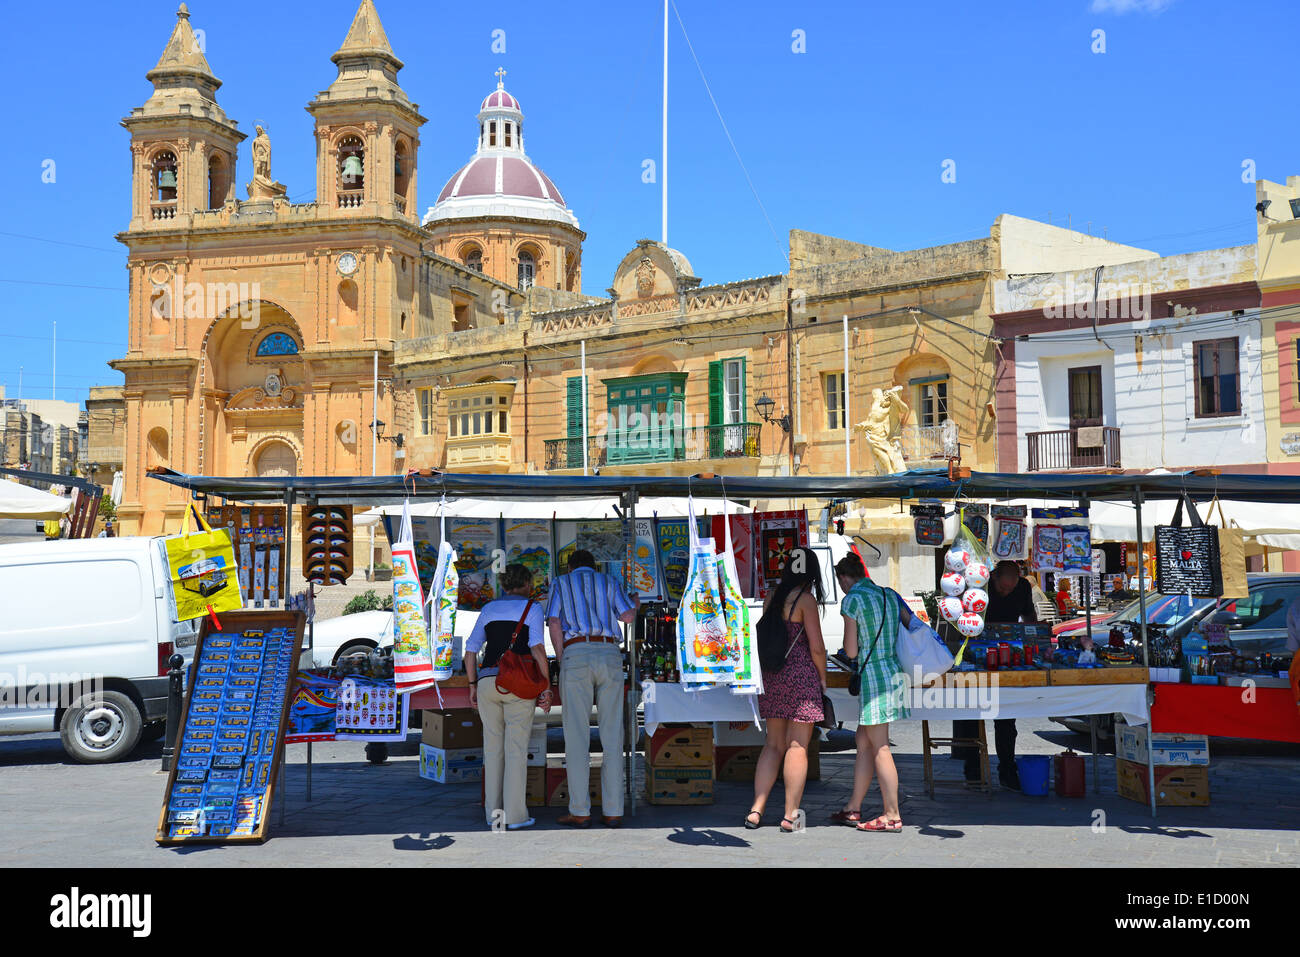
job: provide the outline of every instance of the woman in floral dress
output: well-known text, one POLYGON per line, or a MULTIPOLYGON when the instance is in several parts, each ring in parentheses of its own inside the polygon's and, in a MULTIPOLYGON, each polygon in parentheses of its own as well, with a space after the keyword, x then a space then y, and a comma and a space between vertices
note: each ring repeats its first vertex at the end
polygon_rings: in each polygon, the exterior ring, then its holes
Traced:
POLYGON ((764 693, 759 699, 759 710, 766 723, 766 741, 755 770, 755 799, 744 825, 751 829, 759 827, 766 803, 780 771, 784 777, 785 816, 779 826, 787 834, 797 829, 796 820, 807 776, 807 751, 815 725, 823 720, 822 696, 826 685, 826 652, 819 621, 823 593, 819 563, 813 550, 796 546, 790 553, 781 580, 768 600, 764 609, 780 611, 786 630, 789 648, 779 671, 762 670, 764 693))
POLYGON ((860 557, 850 553, 836 565, 837 578, 845 594, 840 610, 844 620, 844 650, 848 657, 857 659, 861 680, 861 715, 856 734, 857 753, 852 797, 844 808, 830 816, 834 822, 853 825, 862 831, 895 833, 903 830, 898 803, 898 776, 889 745, 889 723, 909 717, 900 681, 902 672, 896 653, 900 624, 910 623, 911 613, 894 591, 880 587, 867 577, 860 557), (861 820, 860 809, 874 776, 878 777, 884 812, 869 821, 861 820))

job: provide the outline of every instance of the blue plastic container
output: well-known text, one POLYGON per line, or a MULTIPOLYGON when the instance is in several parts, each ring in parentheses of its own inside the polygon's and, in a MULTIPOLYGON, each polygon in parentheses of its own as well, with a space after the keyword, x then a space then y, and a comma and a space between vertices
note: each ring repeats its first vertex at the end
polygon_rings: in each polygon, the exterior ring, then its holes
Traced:
POLYGON ((1049 792, 1050 770, 1050 760, 1048 756, 1032 755, 1034 756, 1021 756, 1016 758, 1022 793, 1033 796, 1046 796, 1049 792))

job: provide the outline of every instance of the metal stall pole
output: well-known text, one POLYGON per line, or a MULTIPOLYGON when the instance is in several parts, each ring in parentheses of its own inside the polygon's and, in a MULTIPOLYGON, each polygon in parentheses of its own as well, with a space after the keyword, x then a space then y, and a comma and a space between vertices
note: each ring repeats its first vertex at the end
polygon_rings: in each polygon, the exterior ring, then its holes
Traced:
MULTIPOLYGON (((638 657, 636 635, 640 606, 633 620, 627 644, 629 651, 629 684, 625 706, 625 783, 627 808, 632 817, 636 815, 636 800, 635 787, 637 744, 638 736, 637 707, 640 687, 637 679, 638 657)), ((637 495, 636 490, 629 490, 624 496, 626 521, 630 523, 633 547, 636 541, 635 506, 637 495)), ((625 572, 625 582, 628 576, 625 572)))
MULTIPOLYGON (((1149 652, 1147 638, 1147 618, 1145 596, 1145 571, 1143 543, 1142 507, 1144 498, 1142 489, 1139 485, 1135 490, 1136 534, 1138 574, 1139 607, 1140 621, 1139 626, 1143 650, 1144 666, 1149 670, 1149 652)), ((1147 694, 1148 713, 1147 736, 1147 760, 1148 782, 1151 815, 1154 819, 1157 815, 1156 794, 1154 784, 1154 754, 1151 712, 1152 696, 1148 685, 1147 694)))
MULTIPOLYGON (((1097 715, 1089 715, 1090 735, 1090 743, 1092 754, 1094 793, 1099 793, 1099 771, 1097 721, 1097 715)), ((1084 600, 1085 620, 1085 634, 1092 640, 1092 618, 1091 611, 1092 599, 1091 586, 1092 572, 1090 555, 1089 573, 1086 577, 1086 588, 1081 586, 1080 593, 1084 600)), ((1090 498, 1085 494, 1080 500, 1080 508, 1087 513, 1090 509, 1090 498)))
MULTIPOLYGON (((284 584, 280 591, 282 606, 286 608, 288 604, 287 597, 291 580, 293 511, 295 502, 295 493, 293 489, 288 489, 286 497, 285 540, 282 569, 284 584)), ((282 748, 282 762, 280 776, 281 797, 280 808, 280 826, 284 825, 287 800, 287 788, 286 790, 288 749, 282 748)), ((293 667, 296 672, 301 654, 301 648, 297 647, 293 660, 293 667)))
MULTIPOLYGON (((314 667, 314 583, 304 577, 307 598, 303 611, 309 616, 307 622, 307 647, 312 652, 310 662, 314 667)), ((310 802, 312 798, 313 754, 312 742, 308 740, 306 760, 306 802, 310 802)), ((319 498, 308 498, 307 512, 315 510, 319 504, 319 498)), ((305 522, 302 527, 304 536, 304 556, 306 555, 305 522)), ((304 561, 304 571, 308 563, 304 561)), ((298 667, 295 662, 295 674, 298 667)), ((286 535, 286 543, 290 536, 286 535)), ((301 649, 298 657, 301 658, 301 649)), ((292 524, 290 519, 290 530, 292 524)))

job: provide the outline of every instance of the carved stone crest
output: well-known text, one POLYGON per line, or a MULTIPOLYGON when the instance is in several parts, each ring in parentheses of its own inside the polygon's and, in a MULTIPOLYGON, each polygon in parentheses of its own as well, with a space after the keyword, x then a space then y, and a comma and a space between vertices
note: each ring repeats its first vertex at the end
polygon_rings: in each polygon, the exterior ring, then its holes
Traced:
POLYGON ((656 271, 653 263, 649 257, 643 257, 637 267, 635 275, 638 298, 648 298, 653 295, 656 276, 656 271))

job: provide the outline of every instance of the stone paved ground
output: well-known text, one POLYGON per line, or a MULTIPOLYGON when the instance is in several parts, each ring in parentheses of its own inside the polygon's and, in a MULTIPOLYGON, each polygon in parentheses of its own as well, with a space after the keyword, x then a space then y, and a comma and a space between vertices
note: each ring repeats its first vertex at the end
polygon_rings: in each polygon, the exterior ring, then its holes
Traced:
MULTIPOLYGON (((862 834, 823 823, 851 787, 853 752, 823 753, 823 780, 809 784, 803 804, 812 827, 798 835, 779 833, 779 785, 763 829, 748 832, 741 825, 753 791, 751 785, 719 783, 713 807, 640 807, 621 830, 571 831, 554 824, 561 809, 538 809, 535 830, 496 834, 483 826, 477 785, 441 786, 418 778, 414 736, 383 767, 366 763, 360 742, 315 746, 312 802, 305 801, 306 746, 290 748, 285 823, 275 808, 272 840, 262 846, 161 849, 152 842, 165 782, 158 769, 159 745, 146 746, 130 761, 105 767, 68 764, 55 735, 0 739, 0 812, 6 866, 392 865, 766 865, 1033 866, 1038 865, 1195 867, 1297 865, 1300 856, 1300 746, 1213 740, 1210 807, 1162 809, 1154 824, 1146 808, 1115 795, 1113 756, 1101 758, 1101 794, 1075 800, 997 792, 990 797, 958 789, 940 790, 933 801, 923 791, 918 722, 895 725, 894 743, 902 777, 904 834, 862 834), (1090 826, 1100 810, 1104 815, 1104 833, 1090 826)), ((1020 753, 1057 753, 1068 745, 1084 751, 1088 741, 1046 722, 1021 720, 1020 753)), ((941 756, 939 772, 955 781, 960 765, 941 756)))

